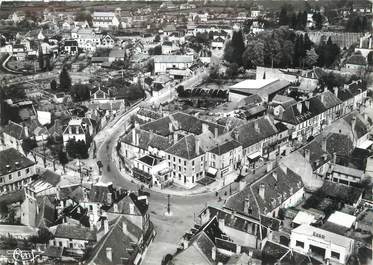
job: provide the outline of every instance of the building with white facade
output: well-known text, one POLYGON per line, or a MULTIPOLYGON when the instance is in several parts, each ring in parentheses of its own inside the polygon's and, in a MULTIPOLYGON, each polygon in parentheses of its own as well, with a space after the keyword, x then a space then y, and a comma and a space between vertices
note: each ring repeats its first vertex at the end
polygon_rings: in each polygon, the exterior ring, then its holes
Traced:
POLYGON ((309 225, 303 224, 296 228, 291 231, 290 243, 290 247, 295 249, 295 250, 305 254, 310 254, 310 255, 319 257, 324 260, 328 259, 333 264, 345 264, 350 256, 353 252, 354 246, 354 240, 345 236, 337 234, 309 225))

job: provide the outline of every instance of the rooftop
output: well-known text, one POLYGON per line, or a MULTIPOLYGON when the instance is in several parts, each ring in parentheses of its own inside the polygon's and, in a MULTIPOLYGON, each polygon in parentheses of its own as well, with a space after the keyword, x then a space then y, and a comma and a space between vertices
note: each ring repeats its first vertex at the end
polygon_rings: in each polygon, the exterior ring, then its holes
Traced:
POLYGON ((2 176, 31 166, 35 164, 35 163, 26 157, 21 153, 15 149, 14 148, 10 148, 5 150, 0 151, 0 175, 2 176))

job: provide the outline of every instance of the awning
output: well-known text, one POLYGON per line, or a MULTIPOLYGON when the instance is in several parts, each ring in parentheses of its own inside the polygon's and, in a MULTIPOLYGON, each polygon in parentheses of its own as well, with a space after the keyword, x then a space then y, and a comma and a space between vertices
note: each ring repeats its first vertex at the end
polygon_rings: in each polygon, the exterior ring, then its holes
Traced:
POLYGON ((371 140, 367 140, 357 146, 359 148, 364 149, 368 149, 373 143, 373 141, 371 140))
POLYGON ((217 173, 217 169, 210 167, 207 169, 207 173, 213 175, 214 177, 217 173))
POLYGON ((260 152, 256 152, 256 153, 251 154, 247 156, 250 160, 253 160, 261 156, 261 153, 260 152))

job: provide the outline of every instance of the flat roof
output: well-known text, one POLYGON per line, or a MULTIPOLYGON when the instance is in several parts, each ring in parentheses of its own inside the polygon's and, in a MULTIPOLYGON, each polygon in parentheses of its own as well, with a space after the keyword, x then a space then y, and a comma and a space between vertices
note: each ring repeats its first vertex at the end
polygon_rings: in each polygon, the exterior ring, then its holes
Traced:
POLYGON ((352 248, 354 241, 354 240, 348 237, 340 235, 335 233, 306 224, 303 224, 292 230, 291 235, 292 238, 295 234, 299 234, 304 236, 308 236, 318 241, 324 241, 325 244, 329 244, 331 243, 345 248, 348 249, 352 248))
POLYGON ((311 224, 315 222, 316 220, 315 216, 311 214, 304 211, 299 211, 296 216, 293 220, 292 222, 298 224, 311 224))
POLYGON ((348 228, 352 227, 352 226, 356 220, 356 217, 352 215, 347 214, 339 211, 337 211, 330 215, 330 216, 327 221, 333 223, 337 225, 343 226, 348 228))
POLYGON ((258 89, 263 87, 274 82, 280 80, 278 79, 248 79, 243 81, 242 81, 232 86, 230 86, 230 88, 239 89, 258 89))

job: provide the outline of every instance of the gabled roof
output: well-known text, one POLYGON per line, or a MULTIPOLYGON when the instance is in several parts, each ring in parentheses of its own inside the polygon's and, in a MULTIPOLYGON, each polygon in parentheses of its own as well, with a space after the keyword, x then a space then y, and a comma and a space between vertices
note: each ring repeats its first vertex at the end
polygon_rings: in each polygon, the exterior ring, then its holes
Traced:
POLYGON ((109 223, 109 230, 100 240, 90 252, 87 257, 85 263, 88 264, 102 265, 111 264, 123 264, 124 261, 127 264, 132 264, 138 252, 137 240, 134 242, 133 238, 136 237, 138 240, 143 232, 140 227, 138 227, 129 221, 125 216, 121 215, 109 223), (109 247, 111 249, 112 257, 112 261, 107 258, 106 252, 109 247), (123 230, 123 223, 125 223, 127 228, 127 232, 123 230))
POLYGON ((261 141, 276 134, 277 133, 277 129, 269 118, 265 116, 249 122, 237 128, 233 132, 236 136, 237 141, 242 144, 243 148, 245 148, 261 141))
POLYGON ((22 169, 30 167, 35 164, 35 163, 26 157, 21 153, 15 149, 14 148, 10 148, 5 150, 0 151, 0 174, 1 176, 9 174, 12 172, 22 169))
POLYGON ((179 141, 175 144, 166 150, 165 151, 170 154, 189 160, 193 159, 203 154, 204 150, 200 147, 199 154, 196 153, 196 137, 192 135, 191 135, 184 137, 179 141))
POLYGON ((170 147, 172 144, 167 137, 162 136, 155 133, 152 133, 145 130, 134 128, 131 132, 124 136, 121 140, 125 143, 131 145, 135 145, 132 141, 132 135, 135 133, 139 135, 139 144, 138 146, 140 149, 147 150, 149 146, 152 147, 156 148, 160 150, 164 150, 170 147))
POLYGON ((42 197, 37 197, 37 202, 39 211, 37 212, 36 219, 36 226, 40 228, 41 227, 47 228, 51 226, 55 223, 56 219, 57 212, 55 206, 52 202, 49 196, 44 196, 42 197))
POLYGON ((368 63, 367 62, 365 58, 365 57, 360 54, 355 54, 351 55, 346 61, 346 64, 350 64, 364 66, 368 63))
POLYGON ((26 138, 27 138, 26 135, 24 127, 21 125, 12 121, 9 121, 9 123, 3 127, 2 132, 7 134, 17 139, 18 140, 22 140, 26 138))
POLYGON ((240 143, 234 140, 230 140, 222 144, 217 145, 216 147, 211 150, 208 151, 211 153, 213 153, 217 155, 221 155, 231 151, 240 146, 241 146, 240 143))
POLYGON ((96 241, 96 231, 86 227, 66 224, 58 224, 56 228, 54 235, 56 238, 60 238, 75 239, 91 241, 96 241))
POLYGON ((245 211, 243 202, 248 199, 250 203, 251 212, 250 216, 258 219, 261 214, 265 215, 278 207, 286 200, 303 187, 303 183, 301 177, 293 172, 292 170, 288 169, 286 173, 279 167, 266 174, 257 181, 251 184, 246 186, 243 190, 232 196, 226 201, 225 207, 239 212, 245 214, 245 211), (259 187, 264 184, 264 199, 259 194, 259 187))

